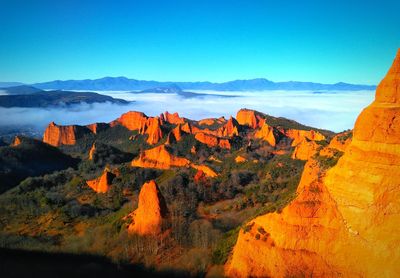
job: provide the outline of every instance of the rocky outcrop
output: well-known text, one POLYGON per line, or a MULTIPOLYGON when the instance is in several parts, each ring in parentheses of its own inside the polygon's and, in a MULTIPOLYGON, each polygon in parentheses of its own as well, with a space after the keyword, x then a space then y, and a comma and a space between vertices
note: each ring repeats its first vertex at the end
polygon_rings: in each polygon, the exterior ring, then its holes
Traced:
POLYGON ((167 217, 168 211, 165 201, 157 185, 153 179, 143 185, 140 191, 139 195, 138 208, 133 212, 132 217, 132 223, 128 227, 128 233, 133 234, 133 233, 138 234, 143 236, 152 235, 159 235, 162 231, 162 224, 163 220, 167 217))
POLYGON ((142 135, 146 134, 148 136, 146 142, 151 145, 156 144, 161 140, 163 136, 163 132, 161 126, 163 121, 158 117, 148 117, 142 112, 131 111, 121 115, 122 116, 109 124, 113 126, 120 124, 128 129, 133 131, 137 130, 142 135))
POLYGON ((165 145, 161 145, 154 148, 145 151, 140 154, 138 158, 134 159, 131 164, 132 166, 146 168, 170 169, 172 167, 187 167, 190 165, 190 161, 188 159, 171 155, 168 149, 165 145))
POLYGON ((105 169, 102 175, 96 179, 90 180, 86 182, 88 186, 98 193, 107 193, 111 185, 113 178, 114 180, 115 175, 107 169, 105 169))
POLYGON ((297 197, 280 213, 266 214, 253 220, 240 233, 231 259, 226 268, 227 274, 231 276, 314 277, 397 277, 400 272, 400 251, 399 247, 400 237, 400 163, 400 51, 387 75, 377 88, 375 101, 360 114, 355 125, 353 139, 336 165, 325 173, 318 167, 318 163, 313 158, 307 162, 297 191, 297 197))
POLYGON ((13 143, 11 145, 12 147, 16 147, 20 145, 22 142, 21 138, 19 136, 15 136, 13 143))
POLYGON ((97 134, 97 133, 107 129, 109 126, 108 124, 104 123, 95 123, 93 124, 92 124, 85 126, 93 132, 91 133, 97 134))
POLYGON ((266 123, 264 123, 259 130, 256 131, 254 135, 255 138, 261 139, 267 142, 272 146, 275 147, 277 142, 277 139, 275 133, 277 133, 274 128, 270 126, 266 123))
POLYGON ((94 160, 94 158, 96 151, 96 143, 93 143, 93 144, 90 150, 89 151, 88 159, 90 160, 94 160))
POLYGON ((125 127, 130 130, 137 130, 142 131, 145 129, 146 123, 148 118, 144 113, 135 111, 129 111, 129 112, 122 114, 121 117, 110 123, 111 127, 119 124, 125 127))
POLYGON ((92 133, 92 131, 86 127, 82 126, 73 125, 67 126, 63 126, 57 125, 52 121, 47 127, 44 133, 43 138, 43 142, 54 146, 69 145, 73 145, 76 143, 77 139, 82 138, 86 134, 92 133))
POLYGON ((199 132, 195 134, 195 139, 200 142, 210 147, 216 147, 218 146, 225 149, 230 149, 231 147, 230 143, 228 139, 225 139, 219 138, 213 135, 204 133, 203 132, 199 132))
POLYGON ((180 141, 184 134, 184 132, 183 132, 181 124, 178 124, 172 131, 173 134, 175 139, 177 140, 175 141, 180 141))
POLYGON ((239 156, 236 157, 235 160, 236 163, 243 163, 247 161, 248 160, 244 157, 239 155, 239 156))
POLYGON ((145 126, 146 126, 145 134, 149 135, 146 141, 146 142, 151 145, 156 144, 162 139, 163 135, 163 133, 161 129, 161 125, 160 120, 158 117, 153 117, 155 118, 149 118, 147 121, 145 126))
POLYGON ((260 127, 265 123, 265 119, 262 118, 256 111, 247 109, 242 109, 237 112, 236 118, 239 124, 242 125, 248 126, 253 129, 260 127))
POLYGON ((327 139, 324 135, 317 131, 311 130, 301 130, 293 129, 289 129, 287 130, 282 130, 282 131, 285 135, 293 140, 292 142, 292 146, 295 146, 306 139, 313 141, 321 141, 327 139))
POLYGON ((203 119, 198 122, 199 125, 203 125, 210 126, 217 124, 222 124, 226 121, 224 117, 221 117, 217 119, 215 118, 209 118, 203 119))
POLYGON ((176 112, 172 114, 167 111, 162 115, 164 116, 164 120, 169 123, 177 125, 178 124, 183 124, 185 123, 185 119, 180 117, 178 113, 176 112))
POLYGON ((230 118, 226 123, 225 125, 218 129, 217 133, 219 137, 229 137, 238 136, 239 134, 239 124, 235 118, 231 117, 230 118))
POLYGON ((321 147, 321 146, 316 143, 315 141, 311 141, 311 140, 306 139, 297 144, 292 154, 292 159, 307 160, 316 154, 321 147))
POLYGON ((199 172, 201 171, 205 176, 210 177, 212 178, 217 176, 218 174, 213 170, 209 167, 205 165, 201 165, 191 164, 191 167, 195 169, 199 172))

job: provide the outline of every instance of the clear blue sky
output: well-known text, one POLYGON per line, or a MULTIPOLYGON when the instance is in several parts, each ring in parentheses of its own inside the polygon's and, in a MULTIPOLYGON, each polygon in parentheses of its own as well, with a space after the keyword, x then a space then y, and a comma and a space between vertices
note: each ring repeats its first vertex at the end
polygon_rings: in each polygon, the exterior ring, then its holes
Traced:
POLYGON ((276 81, 298 80, 331 83, 341 81, 355 83, 376 84, 386 72, 400 44, 400 0, 363 1, 339 0, 292 1, 266 0, 262 1, 186 0, 178 1, 158 0, 129 1, 41 0, 0 0, 1 21, 0 26, 0 81, 12 81, 33 82, 54 80, 96 78, 107 76, 124 76, 138 79, 166 81, 223 81, 261 77, 276 81))

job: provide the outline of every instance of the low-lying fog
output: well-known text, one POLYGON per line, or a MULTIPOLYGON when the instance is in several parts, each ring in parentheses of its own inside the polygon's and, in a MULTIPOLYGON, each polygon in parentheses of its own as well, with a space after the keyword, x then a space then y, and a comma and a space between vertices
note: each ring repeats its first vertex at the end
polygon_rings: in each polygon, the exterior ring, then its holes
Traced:
POLYGON ((240 108, 251 108, 275 116, 280 116, 295 120, 301 123, 315 127, 332 130, 337 132, 352 128, 357 116, 373 99, 374 91, 343 91, 337 92, 281 91, 237 92, 192 91, 193 92, 207 94, 200 97, 186 98, 173 94, 135 94, 127 92, 97 92, 103 94, 136 102, 125 105, 119 105, 107 103, 99 104, 83 104, 67 108, 51 108, 47 109, 37 108, 0 108, 0 126, 21 125, 33 125, 41 132, 51 120, 59 124, 87 124, 95 122, 109 122, 117 118, 123 113, 132 110, 141 111, 150 116, 158 115, 164 111, 177 112, 182 116, 193 119, 200 119, 210 117, 215 117, 235 115, 240 108))

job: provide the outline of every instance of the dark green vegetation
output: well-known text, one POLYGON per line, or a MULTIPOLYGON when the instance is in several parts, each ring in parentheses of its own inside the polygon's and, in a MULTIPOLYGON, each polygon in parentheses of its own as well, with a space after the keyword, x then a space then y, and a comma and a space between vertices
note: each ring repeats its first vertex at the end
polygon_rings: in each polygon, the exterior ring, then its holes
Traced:
POLYGON ((1 193, 14 186, 27 177, 41 175, 70 167, 76 166, 77 160, 63 153, 57 148, 45 144, 38 140, 21 137, 21 144, 17 146, 0 146, 0 193, 1 193))
POLYGON ((130 103, 124 100, 112 98, 112 97, 90 92, 86 92, 54 91, 44 91, 28 86, 20 86, 16 87, 8 88, 6 91, 10 92, 10 95, 0 95, 0 107, 38 107, 67 106, 82 103, 86 103, 90 104, 95 103, 102 103, 107 102, 121 104, 125 104, 130 103))
MULTIPOLYGON (((128 264, 141 264, 146 268, 154 268, 158 271, 183 271, 186 276, 202 276, 207 273, 221 274, 221 267, 226 261, 233 247, 240 229, 246 229, 246 223, 257 216, 268 212, 279 211, 293 199, 305 162, 291 159, 292 148, 289 140, 282 138, 274 149, 267 142, 242 135, 232 140, 232 149, 211 148, 195 140, 193 135, 184 134, 182 140, 169 146, 168 150, 174 155, 188 158, 194 163, 208 166, 220 174, 214 178, 195 179, 196 171, 191 168, 174 168, 165 170, 130 167, 130 162, 142 151, 151 147, 146 142, 146 136, 117 125, 113 127, 101 129, 97 134, 88 133, 79 139, 76 145, 57 148, 32 140, 25 140, 17 147, 0 147, 1 159, 5 158, 11 169, 23 169, 26 179, 21 178, 18 185, 0 195, 0 247, 73 254, 91 254, 109 258, 124 270, 128 264), (133 219, 127 217, 137 206, 139 192, 143 184, 151 179, 155 179, 166 202, 169 213, 163 224, 161 236, 148 236, 128 235, 127 228, 133 219), (108 193, 97 194, 86 185, 86 181, 100 176, 105 167, 118 172, 108 193), (75 162, 74 167, 67 166, 41 172, 26 172, 47 163, 46 152, 52 152, 49 158, 75 162), (96 150, 93 160, 88 160, 88 153, 94 142, 96 150), (246 162, 238 163, 234 160, 239 155, 245 158, 246 162), (276 148, 286 153, 277 155, 276 148), (35 152, 35 160, 29 152, 35 152), (190 152, 194 146, 197 153, 190 152)), ((176 126, 167 124, 162 126, 164 135, 176 126)), ((278 125, 288 125, 293 123, 281 120, 278 125)), ((159 144, 163 144, 167 140, 165 135, 159 144)), ((55 166, 56 162, 46 164, 55 166)), ((334 163, 329 161, 327 167, 334 163)))

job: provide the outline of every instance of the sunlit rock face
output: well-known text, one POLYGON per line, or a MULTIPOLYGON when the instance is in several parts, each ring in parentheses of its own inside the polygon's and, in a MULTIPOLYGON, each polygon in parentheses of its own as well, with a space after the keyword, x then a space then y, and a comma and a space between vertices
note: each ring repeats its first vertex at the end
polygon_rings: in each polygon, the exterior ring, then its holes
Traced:
POLYGON ((61 126, 57 125, 52 121, 47 127, 44 133, 43 138, 43 142, 54 146, 69 145, 74 145, 76 142, 76 140, 82 137, 86 134, 90 134, 92 131, 86 127, 73 125, 67 126, 61 126))
POLYGON ((95 191, 95 192, 100 193, 107 193, 111 185, 112 181, 115 176, 113 173, 112 173, 107 169, 105 169, 102 175, 96 179, 87 181, 87 185, 95 191))
POLYGON ((255 129, 262 126, 265 122, 265 121, 261 116, 257 115, 257 112, 253 110, 246 109, 242 109, 237 112, 236 118, 239 124, 242 125, 248 126, 254 129, 255 129))
POLYGON ((213 170, 209 167, 205 165, 201 165, 191 164, 191 167, 197 170, 199 171, 197 172, 202 172, 205 176, 210 177, 212 178, 217 176, 218 174, 213 170))
POLYGON ((96 143, 93 143, 93 144, 90 150, 89 151, 88 159, 91 160, 93 160, 97 149, 96 148, 96 143))
POLYGON ((15 137, 11 145, 12 147, 16 147, 20 145, 22 142, 21 138, 19 136, 15 136, 15 137))
POLYGON ((111 126, 115 126, 115 125, 119 124, 125 127, 130 130, 138 130, 142 131, 145 128, 146 124, 148 118, 144 113, 135 111, 129 111, 129 112, 122 114, 121 117, 112 122, 111 121, 111 126))
POLYGON ((375 101, 360 114, 355 125, 353 138, 336 165, 325 173, 319 169, 317 162, 311 158, 306 164, 297 192, 297 197, 280 213, 266 214, 251 221, 246 228, 241 230, 230 261, 226 264, 226 275, 244 277, 252 276, 289 277, 397 277, 400 272, 400 122, 400 50, 392 67, 377 89, 375 101))
POLYGON ((292 154, 292 158, 295 159, 303 160, 307 160, 316 154, 318 150, 319 150, 321 146, 319 145, 314 141, 308 140, 307 139, 300 142, 300 143, 296 145, 295 149, 292 154))
POLYGON ((223 137, 229 137, 238 136, 239 134, 239 124, 235 118, 231 117, 230 118, 223 126, 218 129, 217 134, 218 136, 223 137))
POLYGON ((138 234, 143 236, 150 235, 157 235, 161 233, 162 223, 163 219, 167 216, 168 210, 164 199, 157 185, 153 179, 143 185, 139 194, 138 208, 133 212, 132 217, 132 222, 128 228, 128 232, 138 234))
POLYGON ((163 116, 164 120, 169 123, 174 124, 181 124, 185 123, 185 119, 180 117, 178 113, 176 112, 172 114, 167 111, 163 114, 163 116))
POLYGON ((132 161, 131 165, 137 167, 149 168, 168 169, 172 167, 186 167, 190 165, 190 161, 187 159, 182 157, 178 157, 171 155, 165 145, 161 145, 151 149, 146 150, 139 155, 139 157, 132 161))
POLYGON ((319 141, 327 139, 324 135, 316 131, 312 130, 306 131, 308 130, 287 129, 289 130, 283 131, 282 131, 286 136, 292 139, 293 139, 292 144, 292 146, 295 146, 306 139, 313 141, 319 141))
POLYGON ((220 138, 219 138, 216 136, 209 134, 201 132, 199 132, 195 134, 195 139, 200 142, 210 147, 215 147, 219 146, 221 148, 227 149, 231 149, 231 145, 228 139, 220 138))
POLYGON ((276 141, 277 141, 275 137, 276 137, 274 130, 274 128, 270 126, 266 123, 264 123, 259 130, 257 130, 254 136, 256 138, 261 139, 267 142, 272 146, 274 147, 276 145, 276 141))
POLYGON ((157 117, 153 118, 149 118, 147 121, 146 125, 146 129, 145 134, 148 134, 147 143, 151 145, 156 144, 161 140, 163 136, 163 131, 162 133, 160 119, 157 117))

